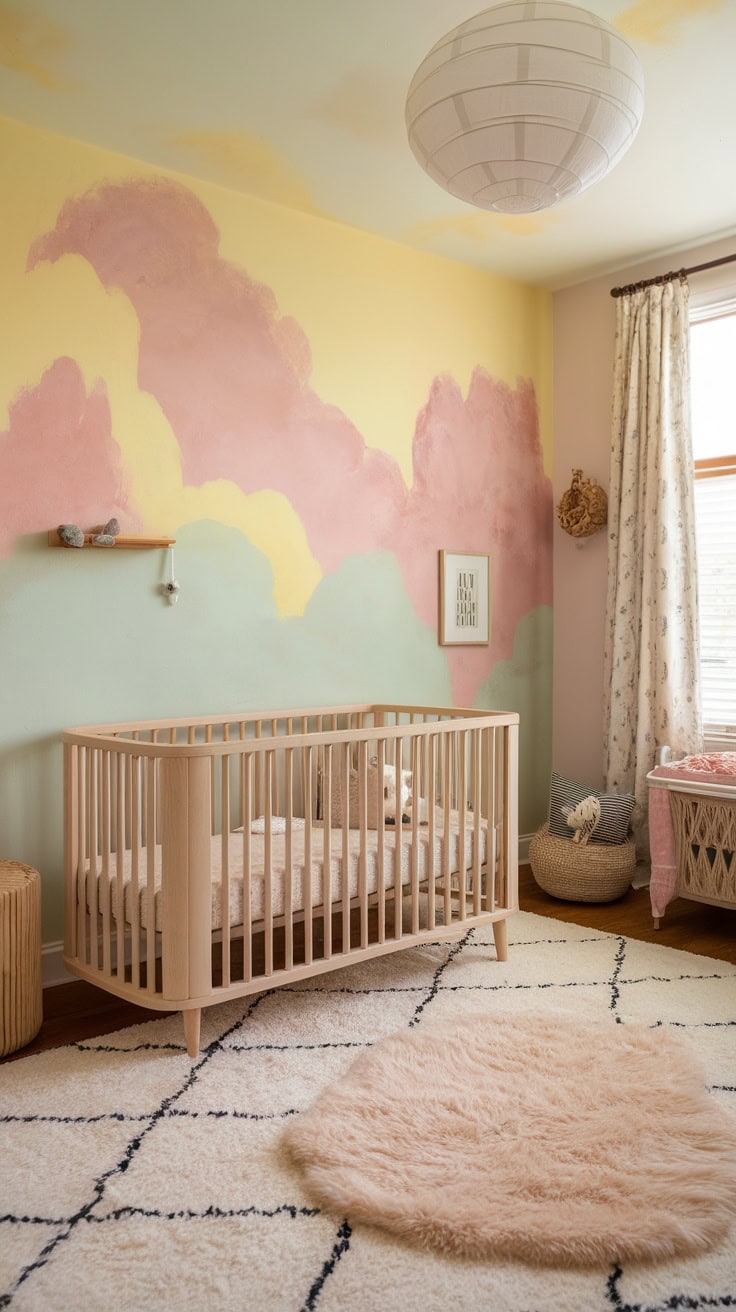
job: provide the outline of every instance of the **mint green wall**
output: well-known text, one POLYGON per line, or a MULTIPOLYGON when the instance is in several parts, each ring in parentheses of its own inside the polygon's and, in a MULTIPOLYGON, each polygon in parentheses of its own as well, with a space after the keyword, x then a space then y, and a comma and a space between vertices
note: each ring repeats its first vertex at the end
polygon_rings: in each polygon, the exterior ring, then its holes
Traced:
MULTIPOLYGON (((0 565, 0 605, 4 669, 11 671, 0 728, 0 851, 37 867, 43 875, 44 939, 51 942, 62 937, 62 835, 60 730, 80 723, 386 699, 431 704, 452 704, 448 666, 433 629, 416 619, 395 558, 387 553, 348 557, 337 572, 320 582, 302 619, 279 620, 273 603, 271 565, 239 532, 209 521, 183 528, 176 545, 176 571, 182 588, 177 606, 168 606, 158 590, 166 565, 166 552, 51 551, 38 537, 26 538, 12 557, 0 565)), ((530 831, 543 817, 548 777, 551 644, 550 609, 541 606, 520 624, 514 659, 497 665, 476 703, 522 713, 521 830, 530 831)))
POLYGON ((158 593, 166 552, 51 551, 32 540, 0 567, 0 590, 5 638, 4 661, 21 681, 3 714, 0 792, 3 798, 2 850, 39 868, 44 876, 44 937, 53 940, 62 935, 61 758, 58 737, 61 728, 79 723, 333 703, 381 697, 447 703, 451 698, 447 666, 433 632, 415 618, 393 556, 352 557, 317 587, 303 618, 279 621, 272 598, 273 581, 269 562, 236 531, 207 521, 181 530, 176 547, 176 569, 182 592, 173 608, 158 593))

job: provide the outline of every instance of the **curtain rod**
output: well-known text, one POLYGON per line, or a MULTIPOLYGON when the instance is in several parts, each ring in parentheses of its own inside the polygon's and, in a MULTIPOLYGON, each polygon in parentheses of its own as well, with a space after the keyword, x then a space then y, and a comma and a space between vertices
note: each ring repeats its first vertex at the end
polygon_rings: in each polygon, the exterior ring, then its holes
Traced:
POLYGON ((731 263, 736 261, 736 254, 727 256, 694 266, 663 274, 631 284, 612 288, 610 294, 615 298, 641 290, 651 285, 661 284, 712 268, 731 263))

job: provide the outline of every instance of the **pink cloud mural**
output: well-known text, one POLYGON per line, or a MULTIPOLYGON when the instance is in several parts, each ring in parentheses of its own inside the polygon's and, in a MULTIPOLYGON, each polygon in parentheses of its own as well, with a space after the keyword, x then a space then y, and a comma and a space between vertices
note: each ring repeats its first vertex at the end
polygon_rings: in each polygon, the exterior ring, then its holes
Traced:
POLYGON ((162 180, 103 186, 64 205, 54 231, 35 241, 27 267, 74 252, 89 260, 104 286, 123 289, 140 320, 139 386, 156 396, 180 444, 185 482, 196 485, 218 477, 236 481, 246 493, 272 487, 288 497, 303 522, 312 550, 326 572, 334 571, 346 555, 385 549, 397 554, 416 613, 431 626, 437 621, 437 548, 490 551, 492 558, 493 625, 491 649, 448 649, 456 700, 467 703, 496 660, 510 658, 516 624, 532 607, 551 601, 551 487, 543 472, 533 387, 523 381, 515 390, 476 369, 466 400, 451 378, 438 378, 418 419, 413 446, 414 482, 408 490, 392 456, 368 447, 353 423, 309 388, 310 354, 307 338, 295 320, 279 317, 274 294, 218 255, 218 231, 203 204, 183 186, 162 180))
POLYGON ((517 624, 532 608, 552 600, 552 495, 549 480, 545 477, 539 441, 536 404, 532 384, 522 381, 514 391, 478 368, 474 373, 466 401, 451 378, 436 379, 426 405, 418 419, 413 446, 413 484, 393 548, 400 559, 409 592, 420 617, 430 624, 436 624, 438 581, 437 548, 491 553, 492 630, 490 647, 447 648, 455 699, 458 705, 471 705, 475 692, 496 662, 511 658, 517 624))
POLYGON ((99 381, 88 395, 79 366, 70 358, 60 358, 46 371, 37 387, 22 390, 10 408, 8 431, 0 434, 0 486, 4 488, 3 513, 0 522, 0 556, 11 551, 19 534, 45 530, 64 522, 75 522, 85 529, 119 514, 128 526, 138 521, 128 495, 120 451, 111 434, 111 418, 106 389, 99 381))

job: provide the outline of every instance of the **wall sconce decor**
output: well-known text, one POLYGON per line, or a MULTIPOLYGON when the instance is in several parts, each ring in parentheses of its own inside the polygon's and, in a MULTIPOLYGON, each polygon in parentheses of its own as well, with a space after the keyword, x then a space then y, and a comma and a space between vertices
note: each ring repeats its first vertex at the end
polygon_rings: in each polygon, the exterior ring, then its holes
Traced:
POLYGON ((583 480, 581 469, 573 469, 571 486, 562 496, 557 508, 557 515, 561 528, 572 537, 583 538, 591 536, 604 527, 607 521, 608 500, 605 490, 594 480, 583 480))

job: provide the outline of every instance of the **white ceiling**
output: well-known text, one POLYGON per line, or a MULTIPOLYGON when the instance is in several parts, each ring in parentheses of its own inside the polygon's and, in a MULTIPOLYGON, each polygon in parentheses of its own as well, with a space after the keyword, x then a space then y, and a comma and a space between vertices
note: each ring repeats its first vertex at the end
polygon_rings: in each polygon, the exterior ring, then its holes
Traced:
POLYGON ((0 0, 0 114, 141 159, 289 205, 523 280, 555 287, 736 230, 736 0, 638 0, 624 8, 620 0, 587 0, 587 7, 618 27, 637 50, 646 76, 644 123, 629 153, 609 176, 581 196, 535 216, 503 216, 476 210, 443 192, 421 171, 406 142, 403 113, 406 90, 415 69, 434 42, 456 24, 487 5, 467 0, 210 0, 0 0))

